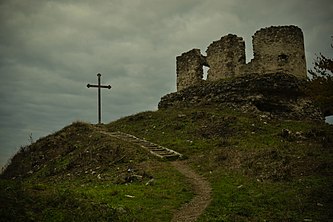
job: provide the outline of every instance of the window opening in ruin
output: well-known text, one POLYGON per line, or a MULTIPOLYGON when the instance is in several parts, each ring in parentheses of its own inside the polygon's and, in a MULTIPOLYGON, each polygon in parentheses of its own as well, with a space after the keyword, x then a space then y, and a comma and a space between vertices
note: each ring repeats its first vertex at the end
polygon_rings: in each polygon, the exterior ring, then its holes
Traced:
POLYGON ((252 40, 250 37, 246 37, 244 38, 245 44, 245 63, 249 63, 253 58, 254 60, 254 54, 252 40))
POLYGON ((278 54, 278 61, 281 62, 287 62, 288 60, 288 55, 284 54, 280 54, 279 56, 278 54))
POLYGON ((207 80, 207 78, 209 67, 205 66, 203 66, 203 80, 207 80))

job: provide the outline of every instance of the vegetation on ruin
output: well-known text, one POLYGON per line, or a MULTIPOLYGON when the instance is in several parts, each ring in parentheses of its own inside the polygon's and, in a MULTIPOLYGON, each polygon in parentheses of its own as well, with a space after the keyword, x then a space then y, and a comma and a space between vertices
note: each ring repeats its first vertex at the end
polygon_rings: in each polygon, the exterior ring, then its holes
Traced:
MULTIPOLYGON (((184 154, 191 167, 209 181, 213 189, 213 201, 198 221, 328 221, 333 218, 331 210, 333 206, 332 201, 333 126, 319 122, 284 120, 274 119, 265 114, 245 114, 233 109, 210 107, 206 106, 188 109, 165 109, 140 113, 123 118, 102 127, 108 131, 123 131, 175 150, 184 154)), ((7 168, 0 181, 0 212, 2 221, 170 221, 174 212, 183 204, 190 201, 193 196, 192 189, 187 180, 166 161, 158 160, 137 146, 100 133, 98 128, 86 123, 76 122, 60 131, 39 140, 27 147, 23 147, 7 168)))

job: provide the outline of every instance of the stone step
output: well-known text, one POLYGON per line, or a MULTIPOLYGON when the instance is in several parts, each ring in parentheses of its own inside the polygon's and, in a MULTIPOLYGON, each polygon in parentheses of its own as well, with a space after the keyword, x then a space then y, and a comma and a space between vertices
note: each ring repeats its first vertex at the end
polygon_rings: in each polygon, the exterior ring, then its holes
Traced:
POLYGON ((175 151, 159 145, 155 144, 144 139, 141 139, 136 137, 132 135, 117 131, 118 132, 112 132, 100 131, 101 133, 112 136, 125 141, 128 142, 139 145, 143 148, 147 150, 153 155, 158 157, 162 159, 173 160, 183 158, 183 155, 175 151))
POLYGON ((158 153, 160 155, 174 155, 174 153, 164 150, 161 150, 157 151, 152 151, 158 153))
POLYGON ((151 150, 151 151, 155 152, 164 151, 164 149, 157 148, 153 149, 155 148, 149 150, 151 150))
POLYGON ((164 159, 171 160, 175 160, 179 159, 179 156, 177 155, 167 155, 169 156, 164 156, 164 159))
POLYGON ((159 149, 163 150, 164 149, 157 147, 159 146, 153 145, 149 145, 145 147, 149 148, 147 149, 154 150, 161 150, 159 149))

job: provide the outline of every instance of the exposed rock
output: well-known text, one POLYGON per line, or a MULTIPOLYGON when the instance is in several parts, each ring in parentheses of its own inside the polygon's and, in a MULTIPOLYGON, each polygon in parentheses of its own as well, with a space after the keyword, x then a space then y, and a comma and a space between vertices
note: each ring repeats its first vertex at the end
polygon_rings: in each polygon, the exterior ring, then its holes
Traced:
POLYGON ((211 82, 205 82, 200 85, 187 88, 181 91, 169 94, 162 97, 158 105, 159 109, 183 107, 215 106, 218 107, 231 107, 246 112, 254 112, 271 116, 271 117, 280 118, 303 120, 305 119, 323 121, 323 116, 318 107, 315 106, 310 98, 306 97, 302 90, 302 88, 306 82, 294 76, 281 73, 274 73, 276 74, 258 75, 254 74, 231 79, 211 82))

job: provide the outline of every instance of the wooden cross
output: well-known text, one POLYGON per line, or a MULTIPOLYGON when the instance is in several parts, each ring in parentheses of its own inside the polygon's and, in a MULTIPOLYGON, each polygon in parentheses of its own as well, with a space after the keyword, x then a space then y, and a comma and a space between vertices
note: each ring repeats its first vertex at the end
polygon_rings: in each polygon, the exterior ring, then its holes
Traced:
POLYGON ((99 73, 97 74, 98 80, 98 85, 94 85, 88 84, 87 85, 88 88, 92 87, 94 88, 98 88, 98 124, 101 124, 101 88, 104 88, 111 89, 111 85, 109 85, 105 86, 101 85, 100 80, 101 74, 99 73))

